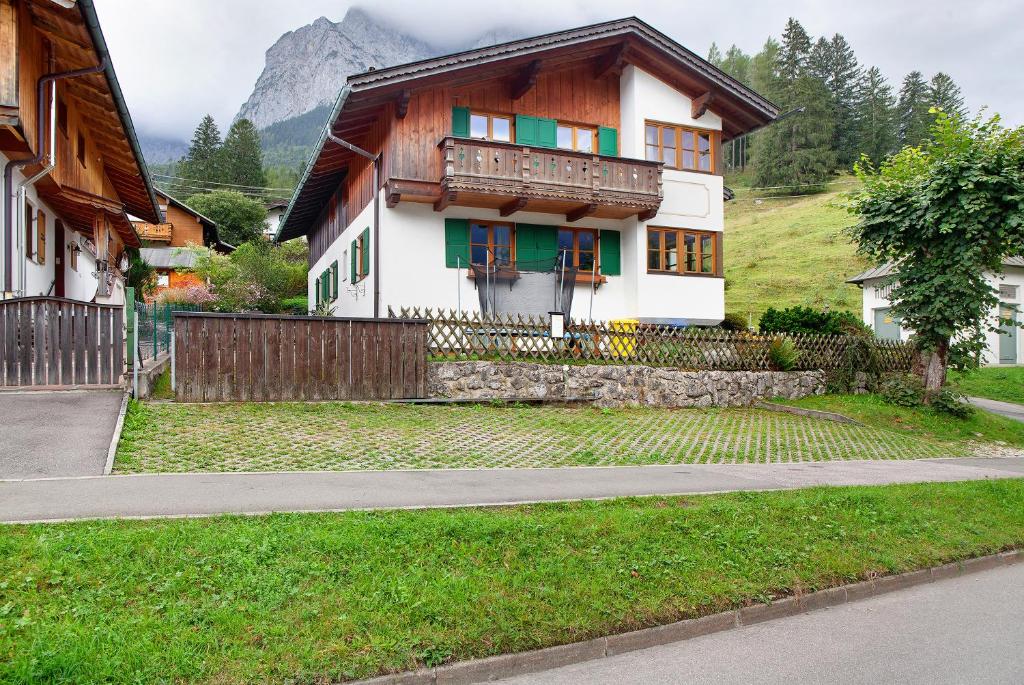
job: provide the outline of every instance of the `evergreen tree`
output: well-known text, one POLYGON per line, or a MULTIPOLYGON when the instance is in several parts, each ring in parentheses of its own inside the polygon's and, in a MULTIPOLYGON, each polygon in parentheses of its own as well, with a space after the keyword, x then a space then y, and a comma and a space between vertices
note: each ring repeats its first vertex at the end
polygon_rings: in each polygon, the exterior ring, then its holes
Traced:
POLYGON ((219 129, 211 115, 207 114, 196 128, 188 151, 185 157, 178 166, 180 176, 190 180, 181 181, 181 185, 192 186, 181 189, 189 192, 181 192, 182 195, 190 195, 196 192, 205 192, 197 186, 212 182, 221 182, 223 177, 220 152, 222 145, 219 129))
POLYGON ((964 117, 967 113, 965 102, 960 89, 949 75, 943 72, 938 72, 931 80, 929 85, 930 99, 933 106, 942 110, 951 116, 964 117))
POLYGON ((223 182, 255 188, 264 188, 266 184, 266 177, 264 172, 261 143, 257 129, 249 119, 242 118, 232 124, 221 150, 223 177, 223 182))
POLYGON ((931 96, 928 85, 919 71, 912 71, 904 78, 901 88, 897 105, 898 145, 903 146, 918 146, 929 138, 929 131, 935 117, 929 112, 931 105, 931 96))
POLYGON ((832 144, 839 166, 848 167, 858 158, 858 144, 856 123, 858 86, 861 76, 861 70, 851 47, 842 35, 835 34, 830 41, 820 37, 811 52, 810 63, 811 73, 822 81, 829 93, 832 105, 834 124, 834 135, 832 144))
POLYGON ((896 101, 891 87, 886 81, 877 67, 871 67, 864 75, 860 82, 857 98, 857 137, 859 150, 877 165, 897 149, 897 132, 895 111, 896 101))
POLYGON ((736 45, 732 45, 726 52, 724 58, 719 66, 726 73, 734 78, 741 83, 748 86, 751 84, 751 78, 752 58, 741 50, 736 45))
POLYGON ((755 184, 761 186, 798 185, 825 183, 835 166, 835 156, 831 149, 835 127, 830 96, 823 83, 811 73, 809 66, 812 48, 810 38, 799 22, 791 18, 788 22, 778 51, 772 87, 766 93, 785 111, 803 107, 803 111, 770 126, 760 134, 754 150, 755 184))
POLYGON ((749 74, 751 85, 755 91, 771 98, 770 91, 774 89, 776 80, 778 76, 777 69, 780 46, 775 39, 770 37, 759 52, 751 60, 749 74))
POLYGON ((709 51, 707 61, 717 67, 721 67, 723 57, 720 50, 715 42, 712 42, 709 51))

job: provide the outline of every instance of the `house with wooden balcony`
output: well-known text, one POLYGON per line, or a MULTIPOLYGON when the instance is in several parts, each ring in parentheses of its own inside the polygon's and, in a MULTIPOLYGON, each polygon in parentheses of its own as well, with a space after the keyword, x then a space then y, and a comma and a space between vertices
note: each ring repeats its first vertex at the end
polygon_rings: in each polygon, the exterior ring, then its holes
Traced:
POLYGON ((234 250, 233 246, 220 241, 215 222, 164 191, 157 188, 156 193, 164 221, 156 224, 138 220, 133 217, 133 225, 142 243, 140 254, 143 260, 154 268, 157 281, 155 295, 166 289, 179 289, 203 283, 191 270, 195 265, 195 254, 187 248, 191 246, 206 246, 225 254, 234 250))
POLYGON ((773 122, 779 108, 643 21, 627 18, 354 75, 343 88, 276 235, 278 241, 307 236, 310 247, 309 303, 328 302, 337 315, 367 316, 385 314, 388 306, 507 310, 500 313, 544 313, 563 306, 536 293, 538 272, 557 272, 559 293, 570 280, 573 317, 701 325, 717 324, 724 316, 722 143, 773 122), (513 295, 490 299, 480 294, 502 288, 513 295))
POLYGON ((0 0, 0 165, 4 170, 0 233, 3 297, 57 296, 87 302, 118 304, 124 301, 125 250, 142 245, 128 214, 155 225, 164 223, 91 0, 0 0))

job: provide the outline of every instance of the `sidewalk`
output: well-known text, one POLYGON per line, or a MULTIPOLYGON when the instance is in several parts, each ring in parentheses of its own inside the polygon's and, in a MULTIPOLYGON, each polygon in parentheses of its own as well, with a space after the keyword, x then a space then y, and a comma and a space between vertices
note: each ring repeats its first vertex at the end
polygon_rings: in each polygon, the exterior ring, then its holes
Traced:
POLYGON ((21 522, 95 518, 200 516, 230 513, 249 514, 294 511, 334 511, 358 509, 446 507, 637 496, 799 488, 817 485, 861 485, 1024 477, 1024 457, 882 461, 848 461, 772 464, 692 464, 664 466, 536 469, 426 470, 399 471, 184 474, 118 476, 0 481, 0 522, 21 522))

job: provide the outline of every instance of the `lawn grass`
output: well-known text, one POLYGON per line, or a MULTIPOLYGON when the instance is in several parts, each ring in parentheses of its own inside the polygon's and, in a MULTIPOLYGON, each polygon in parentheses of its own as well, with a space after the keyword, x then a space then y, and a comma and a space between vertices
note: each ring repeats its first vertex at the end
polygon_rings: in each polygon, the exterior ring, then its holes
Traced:
POLYGON ((1024 423, 1001 416, 978 410, 969 419, 961 419, 926 408, 903 408, 886 403, 879 395, 823 395, 782 402, 796 406, 839 413, 858 420, 867 425, 925 439, 946 442, 972 441, 1003 442, 1016 447, 1024 447, 1024 423))
POLYGON ((1020 404, 1024 404, 1024 365, 1014 367, 987 367, 963 374, 954 371, 949 374, 949 382, 960 392, 967 395, 1020 404))
POLYGON ((374 470, 420 468, 520 468, 698 463, 798 462, 849 459, 892 459, 967 456, 975 449, 963 441, 939 441, 885 428, 859 427, 756 409, 687 409, 556 407, 397 405, 328 402, 320 403, 225 403, 219 404, 131 403, 113 467, 116 473, 332 470, 374 470))
POLYGON ((150 521, 113 521, 3 527, 0 538, 0 678, 5 682, 62 683, 320 683, 565 643, 715 612, 800 591, 809 591, 886 573, 899 573, 1024 545, 1024 479, 636 499, 480 509, 305 514, 150 521))
POLYGON ((168 368, 155 379, 150 394, 150 399, 155 400, 174 400, 174 393, 171 387, 170 369, 168 368))
POLYGON ((778 308, 800 305, 861 313, 861 290, 844 282, 869 266, 863 258, 856 255, 856 247, 843 230, 854 223, 854 218, 840 205, 841 193, 852 190, 852 177, 841 177, 824 193, 802 197, 778 199, 766 198, 758 205, 754 202, 750 191, 727 180, 737 193, 737 200, 726 203, 724 243, 726 288, 726 311, 751 318, 755 327, 761 314, 770 306, 778 308))

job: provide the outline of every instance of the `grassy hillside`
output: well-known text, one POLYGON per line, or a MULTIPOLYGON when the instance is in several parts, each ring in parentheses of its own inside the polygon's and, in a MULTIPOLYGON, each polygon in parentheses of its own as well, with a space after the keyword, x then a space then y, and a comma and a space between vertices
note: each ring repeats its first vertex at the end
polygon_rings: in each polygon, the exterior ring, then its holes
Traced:
POLYGON ((802 305, 860 312, 861 296, 859 287, 846 284, 845 280, 867 268, 867 262, 855 254, 855 248, 843 230, 855 221, 840 204, 842 193, 850 190, 854 181, 847 176, 830 185, 826 192, 803 197, 755 198, 755 194, 743 186, 743 179, 726 179, 736 193, 736 199, 726 204, 724 248, 727 312, 753 316, 754 323, 769 306, 782 307, 802 305))

